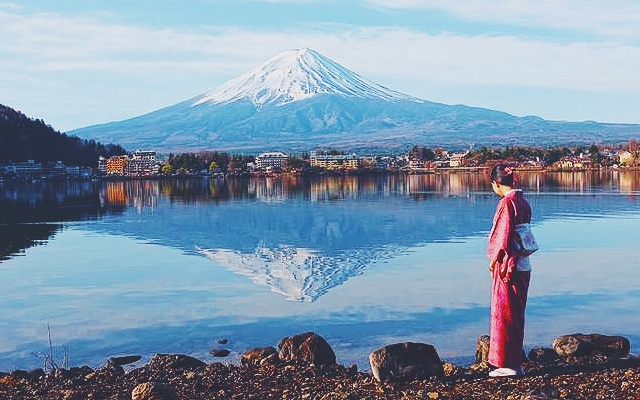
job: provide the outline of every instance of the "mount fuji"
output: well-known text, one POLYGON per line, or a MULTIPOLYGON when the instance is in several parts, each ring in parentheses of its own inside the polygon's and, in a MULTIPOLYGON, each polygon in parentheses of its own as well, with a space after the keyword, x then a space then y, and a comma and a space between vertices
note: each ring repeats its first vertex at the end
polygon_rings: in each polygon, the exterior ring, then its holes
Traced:
POLYGON ((117 143, 129 149, 137 148, 161 151, 194 151, 198 150, 251 151, 257 152, 272 149, 294 151, 308 151, 319 146, 348 150, 381 149, 401 149, 416 144, 467 147, 473 144, 490 145, 590 144, 600 142, 627 141, 638 125, 579 122, 548 121, 537 117, 517 117, 503 112, 460 105, 448 105, 426 101, 386 88, 367 79, 310 49, 299 49, 281 53, 264 63, 208 92, 185 101, 135 118, 72 130, 69 134, 106 143, 117 143))
POLYGON ((356 100, 409 101, 422 103, 423 101, 386 88, 368 80, 310 49, 301 49, 282 53, 254 69, 224 84, 218 88, 196 98, 195 106, 206 103, 221 104, 248 99, 257 109, 268 105, 279 106, 309 99, 321 95, 337 95, 356 100))

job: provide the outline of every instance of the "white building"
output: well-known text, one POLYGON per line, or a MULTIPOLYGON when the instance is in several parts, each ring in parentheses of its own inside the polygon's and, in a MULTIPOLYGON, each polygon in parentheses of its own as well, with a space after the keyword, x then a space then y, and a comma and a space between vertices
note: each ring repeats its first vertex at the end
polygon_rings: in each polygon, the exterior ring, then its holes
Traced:
POLYGON ((449 166, 452 167, 459 167, 463 166, 463 160, 465 156, 470 152, 468 151, 461 153, 452 153, 449 159, 449 166))
POLYGON ((146 151, 138 150, 133 153, 132 157, 128 163, 128 174, 131 176, 148 176, 152 175, 156 172, 157 168, 155 167, 156 155, 156 151, 146 151))
POLYGON ((281 152, 266 152, 259 155, 255 158, 255 166, 261 169, 274 168, 282 168, 284 164, 288 157, 289 156, 281 152))
POLYGON ((156 152, 154 151, 148 151, 138 150, 133 153, 133 159, 138 159, 155 162, 156 158, 156 152))
POLYGON ((98 171, 100 175, 106 175, 107 173, 107 160, 103 156, 99 156, 98 161, 98 171))

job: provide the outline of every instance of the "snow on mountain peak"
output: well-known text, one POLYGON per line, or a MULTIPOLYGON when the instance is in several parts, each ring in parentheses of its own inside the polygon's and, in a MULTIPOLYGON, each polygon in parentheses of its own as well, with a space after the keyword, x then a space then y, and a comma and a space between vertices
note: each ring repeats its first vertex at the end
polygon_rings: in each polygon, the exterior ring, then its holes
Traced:
POLYGON ((206 103, 228 103, 243 99, 249 99, 255 106, 262 106, 268 104, 282 105, 296 101, 307 99, 320 94, 337 94, 342 96, 393 101, 405 100, 421 102, 419 99, 391 90, 366 79, 325 57, 313 50, 305 48, 283 52, 255 68, 196 98, 195 105, 206 103))

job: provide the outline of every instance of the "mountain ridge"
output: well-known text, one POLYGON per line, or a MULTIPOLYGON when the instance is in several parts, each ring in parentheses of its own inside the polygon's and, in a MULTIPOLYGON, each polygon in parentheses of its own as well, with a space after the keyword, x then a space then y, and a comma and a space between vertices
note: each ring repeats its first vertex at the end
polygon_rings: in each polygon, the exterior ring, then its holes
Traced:
POLYGON ((517 117, 501 111, 462 105, 448 105, 420 99, 386 88, 366 79, 309 48, 284 52, 214 89, 177 104, 130 119, 77 129, 70 132, 81 137, 117 143, 129 148, 152 148, 158 151, 193 151, 209 149, 256 152, 274 149, 289 151, 306 151, 318 147, 330 147, 353 151, 403 149, 417 143, 434 146, 467 147, 474 145, 490 146, 580 144, 626 142, 636 132, 640 131, 640 125, 626 124, 607 124, 590 121, 582 122, 550 121, 534 116, 517 117))

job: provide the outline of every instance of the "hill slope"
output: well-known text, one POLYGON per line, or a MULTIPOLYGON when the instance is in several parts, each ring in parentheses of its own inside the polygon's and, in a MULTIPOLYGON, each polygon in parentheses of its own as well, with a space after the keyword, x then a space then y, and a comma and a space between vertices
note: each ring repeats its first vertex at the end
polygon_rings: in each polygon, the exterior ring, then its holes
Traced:
POLYGON ((83 140, 75 136, 69 136, 57 131, 40 119, 32 119, 18 111, 0 104, 0 163, 12 162, 22 162, 33 159, 37 162, 50 162, 61 161, 68 165, 95 166, 100 155, 107 157, 113 155, 126 153, 122 146, 104 145, 93 140, 83 140))

